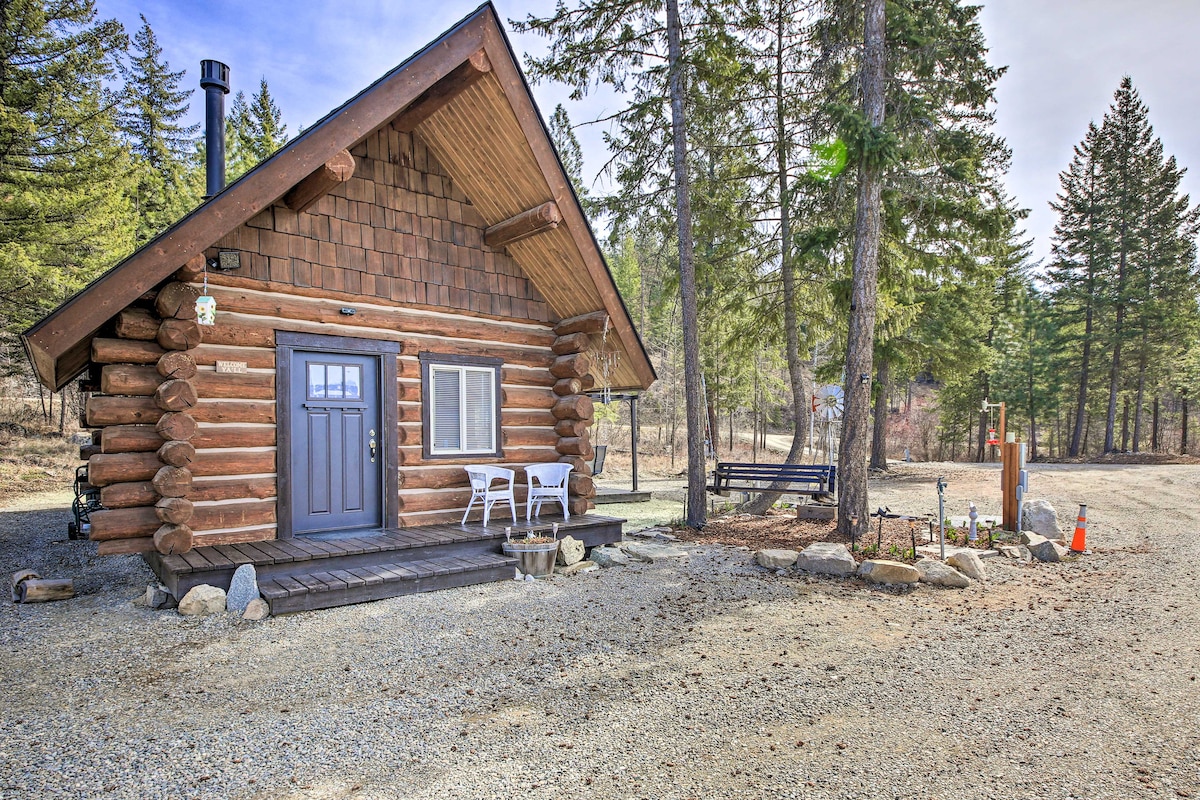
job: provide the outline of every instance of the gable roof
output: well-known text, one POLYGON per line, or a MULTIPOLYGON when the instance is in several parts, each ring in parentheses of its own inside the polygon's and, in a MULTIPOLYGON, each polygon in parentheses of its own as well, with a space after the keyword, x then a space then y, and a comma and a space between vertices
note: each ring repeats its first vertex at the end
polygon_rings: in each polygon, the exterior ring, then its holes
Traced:
POLYGON ((110 319, 218 240, 271 205, 340 152, 353 147, 387 124, 401 124, 423 138, 490 227, 552 201, 562 217, 558 227, 505 245, 560 319, 604 310, 611 322, 604 346, 619 354, 608 380, 613 389, 646 388, 655 380, 655 373, 554 147, 493 6, 488 2, 246 174, 83 289, 21 336, 41 383, 58 390, 87 367, 91 340, 110 319))

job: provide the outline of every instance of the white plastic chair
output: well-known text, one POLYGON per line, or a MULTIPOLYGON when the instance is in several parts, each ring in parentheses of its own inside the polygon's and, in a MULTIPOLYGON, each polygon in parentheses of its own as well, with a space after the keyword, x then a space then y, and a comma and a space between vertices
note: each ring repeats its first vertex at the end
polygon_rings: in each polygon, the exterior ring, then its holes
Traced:
POLYGON ((543 463, 525 467, 528 484, 527 511, 527 522, 535 514, 540 516, 542 503, 546 500, 557 500, 562 506, 565 519, 569 519, 568 502, 568 478, 573 466, 565 463, 543 463))
POLYGON ((472 495, 462 520, 464 525, 476 499, 482 500, 484 507, 483 525, 488 525, 491 508, 496 502, 507 501, 510 507, 513 522, 517 521, 513 491, 514 470, 500 467, 476 465, 464 467, 470 479, 472 495), (492 483, 497 480, 503 480, 503 486, 496 488, 492 488, 492 483))

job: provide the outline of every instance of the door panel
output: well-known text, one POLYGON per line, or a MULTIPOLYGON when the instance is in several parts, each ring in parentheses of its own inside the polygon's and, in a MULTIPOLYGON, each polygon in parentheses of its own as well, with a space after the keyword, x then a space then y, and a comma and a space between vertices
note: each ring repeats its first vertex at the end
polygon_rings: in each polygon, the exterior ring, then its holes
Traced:
POLYGON ((379 356, 297 350, 292 353, 291 412, 293 438, 290 464, 295 492, 291 501, 293 534, 302 534, 354 528, 382 527, 382 467, 379 362, 379 356))

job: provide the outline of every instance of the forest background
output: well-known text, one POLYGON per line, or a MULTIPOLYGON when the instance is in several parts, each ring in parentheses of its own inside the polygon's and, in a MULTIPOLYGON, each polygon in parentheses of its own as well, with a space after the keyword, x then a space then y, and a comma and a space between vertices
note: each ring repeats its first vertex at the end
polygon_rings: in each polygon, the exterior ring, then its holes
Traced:
MULTIPOLYGON (((1045 259, 1031 259, 1020 200, 1006 195, 1001 182, 1011 154, 994 129, 994 95, 1003 68, 989 62, 977 7, 950 0, 886 2, 885 123, 875 128, 862 114, 863 21, 861 4, 842 0, 679 4, 679 57, 694 248, 696 318, 709 440, 716 454, 771 433, 799 432, 798 445, 807 444, 813 393, 823 385, 844 385, 857 177, 864 162, 879 166, 882 186, 878 292, 871 359, 872 466, 886 468, 886 458, 983 459, 993 417, 979 408, 984 398, 1008 403, 1008 426, 1029 443, 1031 458, 1082 458, 1120 452, 1188 452, 1189 400, 1199 374, 1195 208, 1181 190, 1183 167, 1162 147, 1132 80, 1123 80, 1061 169, 1053 248, 1045 259)), ((6 398, 33 398, 49 423, 70 406, 37 389, 16 337, 26 326, 197 205, 203 190, 203 139, 186 121, 195 81, 173 67, 146 20, 131 34, 83 0, 6 2, 0 44, 0 362, 6 398)), ((549 50, 525 64, 533 80, 564 82, 580 94, 608 85, 626 102, 604 122, 609 155, 604 192, 584 180, 582 152, 565 108, 549 113, 549 128, 605 243, 609 263, 661 377, 641 401, 642 447, 682 455, 685 436, 678 212, 671 129, 669 42, 661 3, 626 0, 566 7, 548 18, 515 20, 516 27, 545 35, 549 50)), ((290 132, 264 78, 255 92, 234 95, 226 127, 231 181, 286 142, 290 132)), ((792 459, 822 461, 828 454, 793 448, 792 459)), ((612 429, 625 411, 615 403, 601 418, 612 429)))

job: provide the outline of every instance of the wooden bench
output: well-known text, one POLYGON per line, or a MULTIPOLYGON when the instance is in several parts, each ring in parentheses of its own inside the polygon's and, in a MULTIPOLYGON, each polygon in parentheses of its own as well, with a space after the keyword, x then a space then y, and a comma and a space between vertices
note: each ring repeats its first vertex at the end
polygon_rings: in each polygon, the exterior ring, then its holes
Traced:
POLYGON ((765 492, 772 483, 787 484, 781 493, 814 496, 833 495, 836 488, 836 465, 802 465, 719 462, 713 475, 713 484, 707 487, 709 491, 722 495, 732 490, 754 492, 765 492))

